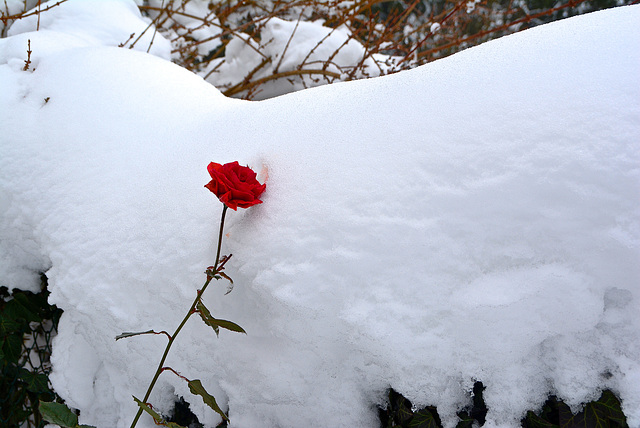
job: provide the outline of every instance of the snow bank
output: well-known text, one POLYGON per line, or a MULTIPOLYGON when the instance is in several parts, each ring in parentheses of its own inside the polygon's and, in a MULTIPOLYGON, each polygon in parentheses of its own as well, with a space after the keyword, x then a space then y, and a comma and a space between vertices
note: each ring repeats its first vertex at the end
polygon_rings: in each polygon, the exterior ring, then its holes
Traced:
POLYGON ((150 53, 169 60, 171 53, 171 43, 155 31, 148 18, 143 18, 136 4, 130 0, 67 0, 66 2, 53 6, 57 2, 44 2, 41 9, 51 8, 38 15, 34 14, 14 22, 9 29, 8 34, 12 38, 0 41, 4 45, 18 45, 22 56, 26 55, 27 38, 31 40, 34 57, 38 58, 44 52, 50 53, 52 47, 56 51, 69 47, 86 46, 121 46, 150 53))
MULTIPOLYGON (((195 75, 149 54, 111 47, 82 47, 43 54, 35 71, 20 70, 26 53, 7 49, 18 35, 0 43, 0 279, 11 287, 30 288, 38 271, 46 270, 52 292, 50 300, 65 310, 54 345, 52 381, 57 392, 71 405, 81 409, 81 422, 110 428, 128 426, 137 408, 130 395, 143 395, 166 341, 159 336, 113 341, 121 331, 175 328, 204 279, 203 269, 213 261, 220 205, 205 188, 207 163, 238 160, 268 175, 264 204, 229 216, 224 252, 235 254, 227 267, 237 286, 227 297, 224 284, 208 291, 204 301, 216 316, 239 322, 249 335, 222 334, 219 339, 197 319, 189 321, 167 363, 185 376, 198 379, 228 410, 235 427, 377 427, 376 405, 383 403, 385 390, 391 386, 418 406, 436 405, 446 427, 456 426, 455 411, 466 405, 475 379, 484 382, 489 426, 516 426, 524 411, 538 407, 551 392, 576 407, 608 387, 620 395, 631 427, 640 426, 640 265, 640 84, 640 5, 581 16, 500 39, 419 68, 387 77, 320 87, 261 102, 230 100, 195 75)), ((167 410, 175 395, 184 395, 202 422, 214 427, 218 420, 176 375, 164 374, 151 401, 167 410)), ((155 426, 147 417, 140 426, 155 426)))

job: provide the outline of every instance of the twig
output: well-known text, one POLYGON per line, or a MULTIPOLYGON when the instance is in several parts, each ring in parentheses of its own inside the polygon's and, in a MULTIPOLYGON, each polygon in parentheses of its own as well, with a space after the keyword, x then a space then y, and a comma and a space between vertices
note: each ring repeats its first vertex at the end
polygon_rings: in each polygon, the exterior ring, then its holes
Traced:
POLYGON ((574 7, 581 3, 585 2, 587 0, 571 0, 567 3, 532 15, 528 15, 524 17, 489 30, 481 31, 473 35, 468 36, 464 38, 456 40, 447 44, 418 53, 418 59, 426 56, 472 40, 497 32, 508 29, 509 27, 523 23, 529 22, 540 17, 548 15, 560 10, 571 7, 574 7))
POLYGON ((10 20, 17 20, 25 18, 31 16, 35 15, 39 15, 40 13, 45 12, 66 2, 68 0, 60 0, 54 4, 46 6, 43 10, 35 10, 31 12, 27 13, 23 13, 14 15, 0 16, 0 20, 5 24, 10 20))
POLYGON ((122 48, 123 47, 131 40, 132 40, 135 35, 135 33, 131 33, 128 39, 125 41, 119 44, 118 43, 118 47, 122 48))
MULTIPOLYGON (((154 31, 150 42, 146 52, 149 53, 154 41, 156 34, 157 34, 158 28, 157 26, 154 26, 154 31)), ((162 2, 161 7, 164 8, 164 4, 165 0, 162 0, 162 2)))
POLYGON ((25 64, 23 68, 23 71, 28 71, 31 63, 31 53, 32 53, 30 45, 30 39, 28 39, 27 59, 27 60, 24 61, 25 64))
POLYGON ((277 64, 274 69, 274 73, 278 73, 279 68, 282 63, 291 42, 294 37, 299 25, 301 21, 304 10, 304 8, 300 13, 293 30, 281 54, 281 56, 278 63, 277 64))
POLYGON ((294 70, 270 75, 263 78, 237 85, 223 92, 224 95, 229 97, 250 88, 254 88, 269 81, 291 76, 314 75, 321 75, 333 77, 336 79, 340 79, 340 74, 321 69, 312 70, 305 69, 301 70, 294 70))
POLYGON ((41 0, 38 0, 38 7, 37 18, 37 22, 36 31, 39 31, 40 22, 41 6, 41 0))

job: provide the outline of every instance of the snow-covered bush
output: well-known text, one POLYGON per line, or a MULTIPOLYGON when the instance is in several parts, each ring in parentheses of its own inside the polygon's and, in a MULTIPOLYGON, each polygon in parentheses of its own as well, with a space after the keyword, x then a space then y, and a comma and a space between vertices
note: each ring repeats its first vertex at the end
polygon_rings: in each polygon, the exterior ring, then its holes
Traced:
MULTIPOLYGON (((286 1, 135 0, 141 12, 150 19, 146 27, 121 35, 110 43, 168 56, 167 39, 171 45, 171 57, 174 62, 198 74, 228 96, 258 100, 329 83, 373 77, 412 68, 480 43, 543 23, 586 12, 631 3, 632 0, 568 0, 564 3, 535 0, 501 1, 398 0, 381 2, 374 0, 302 0, 286 1)), ((40 3, 34 0, 10 0, 0 4, 1 34, 5 35, 10 24, 24 15, 32 17, 30 27, 47 27, 38 19, 61 1, 43 2, 35 11, 25 12, 40 3)), ((86 8, 101 9, 99 3, 86 1, 86 8)))
POLYGON ((543 23, 581 13, 631 2, 631 0, 601 0, 597 2, 582 0, 568 0, 563 3, 542 2, 538 0, 516 1, 442 1, 408 0, 381 2, 373 0, 346 1, 342 0, 300 0, 285 2, 264 1, 138 0, 141 10, 150 16, 163 35, 172 42, 174 61, 200 75, 228 96, 259 100, 302 89, 334 82, 372 77, 412 68, 480 43, 543 23))

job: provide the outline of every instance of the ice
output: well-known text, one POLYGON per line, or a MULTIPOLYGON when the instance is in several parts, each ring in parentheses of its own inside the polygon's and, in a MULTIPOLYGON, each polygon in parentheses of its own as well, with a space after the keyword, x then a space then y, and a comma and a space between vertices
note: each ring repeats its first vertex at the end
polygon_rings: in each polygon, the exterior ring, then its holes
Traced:
MULTIPOLYGON (((130 395, 142 397, 166 342, 162 335, 113 340, 121 331, 173 330, 184 315, 213 260, 221 205, 205 188, 208 163, 235 161, 252 166, 268 184, 261 206, 228 214, 223 253, 234 253, 226 269, 235 282, 234 292, 225 296, 226 284, 216 284, 203 298, 215 316, 239 323, 249 334, 221 333, 219 338, 198 319, 192 319, 180 335, 166 363, 188 378, 199 379, 229 413, 234 427, 377 427, 377 410, 390 386, 419 406, 435 405, 446 427, 453 427, 476 379, 486 385, 487 426, 516 426, 526 410, 538 408, 552 392, 576 409, 608 387, 620 396, 631 427, 640 427, 640 265, 640 84, 640 6, 628 6, 568 19, 493 41, 416 69, 381 78, 323 86, 256 103, 229 99, 201 78, 154 55, 116 47, 91 35, 77 36, 71 16, 64 15, 65 28, 16 34, 0 42, 0 280, 9 287, 34 288, 40 271, 47 271, 52 302, 64 310, 53 352, 52 385, 68 404, 81 410, 80 422, 105 427, 128 427, 137 409, 130 395), (40 49, 35 70, 23 71, 26 37, 51 44, 40 49)), ((164 372, 151 399, 157 409, 168 412, 176 395, 185 397, 202 423, 214 427, 220 419, 176 376, 164 372)), ((116 10, 130 10, 126 2, 113 2, 116 10)), ((144 417, 138 427, 155 426, 144 417)))

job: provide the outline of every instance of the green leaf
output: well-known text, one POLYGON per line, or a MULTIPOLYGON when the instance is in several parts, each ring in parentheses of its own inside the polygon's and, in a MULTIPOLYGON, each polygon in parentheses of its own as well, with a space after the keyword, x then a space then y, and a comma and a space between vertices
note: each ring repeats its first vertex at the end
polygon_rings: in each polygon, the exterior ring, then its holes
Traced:
POLYGON ((217 336, 219 336, 219 330, 218 326, 214 323, 210 323, 212 322, 209 320, 215 319, 211 316, 210 312, 204 305, 201 301, 199 301, 196 307, 200 316, 205 323, 213 328, 217 336))
POLYGON ((474 419, 469 416, 467 412, 460 412, 456 414, 458 416, 460 420, 456 426, 456 428, 471 428, 473 424, 474 420, 474 419))
POLYGON ((37 322, 41 322, 42 320, 40 313, 42 309, 48 306, 47 301, 37 294, 27 293, 29 294, 21 293, 14 293, 13 297, 15 302, 17 302, 21 307, 25 318, 31 321, 37 322))
POLYGON ((206 404, 219 414, 221 415, 224 420, 229 421, 227 416, 220 408, 217 404, 215 398, 206 391, 202 385, 200 380, 196 379, 188 382, 189 388, 192 394, 201 396, 205 404, 206 404))
POLYGON ((583 410, 567 420, 565 419, 561 424, 561 428, 572 428, 576 427, 595 428, 610 428, 609 421, 605 411, 604 412, 593 402, 587 404, 583 410))
POLYGON ((48 421, 50 423, 59 425, 65 428, 73 428, 77 427, 78 423, 77 417, 66 405, 53 402, 47 402, 39 401, 39 410, 44 420, 48 421))
POLYGON ((21 326, 25 323, 18 323, 14 318, 7 316, 3 311, 0 315, 0 336, 4 336, 7 334, 17 332, 21 332, 21 326))
POLYGON ((590 428, 610 428, 613 423, 619 426, 627 427, 626 418, 620 407, 620 403, 613 393, 605 390, 598 401, 587 403, 582 411, 566 420, 566 416, 561 418, 561 428, 583 427, 590 428))
POLYGON ((214 321, 217 325, 219 327, 232 331, 246 334, 246 332, 243 328, 236 324, 230 321, 226 320, 218 319, 214 319, 214 321))
POLYGON ((25 295, 17 292, 13 297, 5 306, 2 313, 7 317, 14 320, 24 320, 28 322, 41 322, 42 320, 38 313, 37 308, 34 308, 25 295))
POLYGON ((26 389, 31 392, 40 394, 45 393, 50 391, 48 385, 48 377, 44 374, 34 373, 26 369, 22 368, 20 371, 20 379, 26 383, 26 389))
POLYGON ((144 403, 138 399, 134 395, 133 397, 134 401, 138 404, 138 406, 150 415, 151 415, 157 425, 166 426, 170 428, 186 428, 173 422, 166 422, 163 417, 152 409, 148 404, 144 403))
POLYGON ((155 334, 154 330, 147 330, 149 331, 139 332, 124 332, 117 336, 115 338, 116 341, 120 339, 127 338, 139 335, 150 334, 155 334))
POLYGON ((592 426, 595 428, 610 428, 609 420, 606 409, 596 403, 590 403, 585 406, 585 408, 583 412, 585 421, 585 426, 592 426))
POLYGON ((525 419, 527 428, 554 428, 559 427, 550 422, 545 420, 531 411, 528 411, 525 419))
POLYGON ((219 335, 219 328, 223 328, 232 331, 246 334, 246 332, 243 328, 236 324, 232 322, 227 320, 217 319, 212 316, 209 311, 202 302, 198 302, 197 307, 199 313, 201 317, 205 323, 213 328, 217 335, 219 335))
POLYGON ((413 416, 412 405, 410 401, 394 390, 390 388, 389 393, 389 407, 391 410, 392 427, 397 425, 405 427, 408 422, 410 421, 413 416))
POLYGON ((5 360, 11 363, 17 364, 19 359, 22 354, 23 339, 22 335, 14 334, 6 336, 4 343, 2 345, 2 351, 5 360))
POLYGON ((427 409, 422 409, 415 413, 409 424, 409 428, 438 428, 437 423, 431 412, 427 409))
POLYGON ((138 399, 134 396, 133 397, 134 401, 138 404, 138 406, 144 410, 146 412, 151 415, 156 422, 162 422, 163 418, 148 405, 144 403, 138 399))
POLYGON ((558 401, 557 404, 558 415, 559 423, 560 427, 565 428, 571 427, 572 419, 573 419, 573 415, 568 405, 562 401, 558 401))
POLYGON ((397 414, 397 419, 400 424, 404 426, 404 424, 411 420, 412 416, 413 418, 413 413, 410 408, 402 407, 398 409, 397 414))
POLYGON ((620 402, 614 394, 608 390, 604 390, 600 398, 595 404, 602 409, 603 412, 606 413, 607 417, 611 420, 622 426, 627 426, 626 417, 622 411, 620 402))

